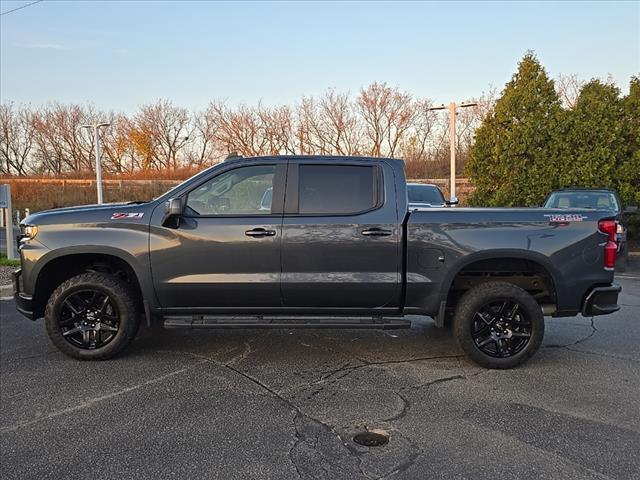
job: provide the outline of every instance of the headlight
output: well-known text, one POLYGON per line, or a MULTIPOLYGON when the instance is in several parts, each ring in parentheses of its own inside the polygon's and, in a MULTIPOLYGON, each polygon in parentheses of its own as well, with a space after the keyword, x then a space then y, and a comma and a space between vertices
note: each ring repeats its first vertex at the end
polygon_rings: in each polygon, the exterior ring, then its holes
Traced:
POLYGON ((26 224, 22 224, 21 227, 21 234, 22 232, 21 238, 23 239, 27 239, 31 240, 31 239, 35 238, 38 232, 38 227, 35 225, 26 224))

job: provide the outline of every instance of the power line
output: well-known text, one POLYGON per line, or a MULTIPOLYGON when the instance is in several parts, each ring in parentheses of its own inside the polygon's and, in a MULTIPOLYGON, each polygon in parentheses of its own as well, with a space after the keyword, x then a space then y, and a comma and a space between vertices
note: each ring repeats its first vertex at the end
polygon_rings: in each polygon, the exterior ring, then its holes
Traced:
POLYGON ((30 6, 41 2, 44 0, 36 0, 32 2, 13 9, 9 10, 5 12, 0 13, 0 16, 3 16, 16 11, 30 6))

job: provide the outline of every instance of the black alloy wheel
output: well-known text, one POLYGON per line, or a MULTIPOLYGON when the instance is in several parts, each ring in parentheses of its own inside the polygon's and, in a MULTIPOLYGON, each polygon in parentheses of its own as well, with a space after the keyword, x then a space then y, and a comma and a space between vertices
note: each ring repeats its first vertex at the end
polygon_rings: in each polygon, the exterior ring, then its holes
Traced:
POLYGON ((530 341, 531 335, 531 323, 520 304, 517 301, 506 299, 489 302, 475 312, 471 331, 471 335, 478 349, 487 355, 498 358, 510 357, 522 351, 530 341))
POLYGON ((119 329, 120 319, 120 314, 115 303, 107 293, 94 289, 87 289, 74 292, 64 299, 60 310, 59 327, 62 335, 66 341, 79 348, 91 350, 105 346, 115 337, 119 329))

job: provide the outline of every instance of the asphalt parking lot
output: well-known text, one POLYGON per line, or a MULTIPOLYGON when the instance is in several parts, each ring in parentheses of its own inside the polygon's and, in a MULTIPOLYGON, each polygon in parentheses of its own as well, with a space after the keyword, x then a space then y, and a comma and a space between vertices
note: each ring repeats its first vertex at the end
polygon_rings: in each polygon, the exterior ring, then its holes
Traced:
POLYGON ((312 330, 141 331, 133 346, 117 360, 95 363, 77 362, 57 352, 47 340, 42 321, 33 323, 17 315, 12 301, 0 301, 0 419, 1 475, 3 479, 94 478, 347 479, 376 478, 411 479, 436 478, 640 478, 640 277, 626 276, 617 280, 623 285, 622 310, 609 317, 549 319, 544 347, 528 364, 511 371, 484 371, 463 359, 448 331, 436 329, 429 320, 416 317, 413 329, 390 331, 312 330), (381 429, 389 434, 389 443, 381 447, 362 447, 352 441, 354 434, 369 429, 381 429))

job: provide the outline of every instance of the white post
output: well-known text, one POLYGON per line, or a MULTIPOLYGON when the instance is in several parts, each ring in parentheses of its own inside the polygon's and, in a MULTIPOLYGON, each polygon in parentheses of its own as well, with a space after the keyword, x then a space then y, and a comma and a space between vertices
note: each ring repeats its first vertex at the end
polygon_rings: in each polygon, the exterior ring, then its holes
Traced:
POLYGON ((456 151, 455 136, 456 104, 455 102, 451 102, 448 107, 450 115, 450 194, 449 196, 452 201, 456 196, 456 151))
POLYGON ((99 126, 97 124, 94 128, 95 135, 96 169, 96 176, 97 196, 97 200, 98 204, 103 204, 102 178, 102 170, 100 154, 99 126))
POLYGON ((99 127, 106 127, 110 126, 110 123, 98 123, 94 124, 81 125, 77 128, 92 128, 94 133, 95 149, 96 177, 97 197, 97 203, 102 205, 103 201, 102 180, 102 169, 100 151, 99 127))
POLYGON ((4 210, 6 213, 5 231, 6 233, 6 242, 7 258, 12 260, 16 259, 15 250, 15 246, 14 241, 15 241, 13 228, 12 215, 11 190, 10 185, 9 184, 1 186, 5 190, 6 196, 6 200, 5 198, 6 206, 4 210))

